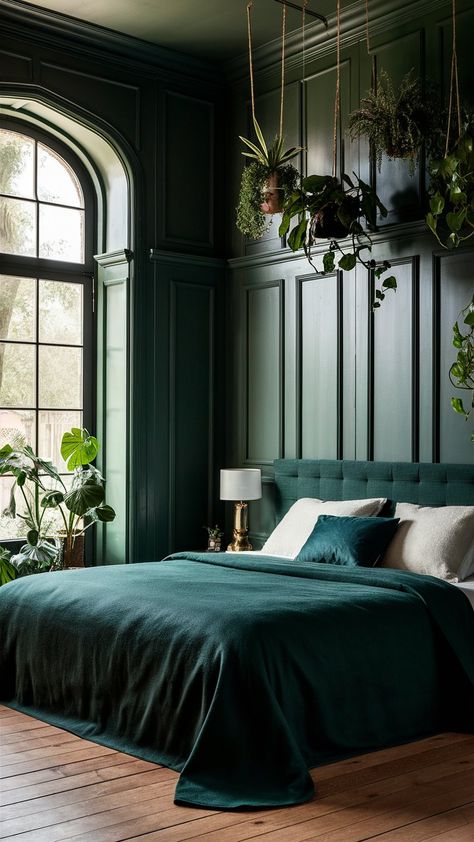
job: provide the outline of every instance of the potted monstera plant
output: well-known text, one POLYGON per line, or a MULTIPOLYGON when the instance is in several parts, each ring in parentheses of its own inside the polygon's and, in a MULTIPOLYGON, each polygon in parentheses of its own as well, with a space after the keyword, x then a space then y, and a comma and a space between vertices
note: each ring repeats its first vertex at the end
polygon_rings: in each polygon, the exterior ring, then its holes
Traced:
MULTIPOLYGON (((295 190, 284 202, 282 221, 279 230, 280 237, 287 236, 287 243, 293 252, 302 248, 315 271, 322 272, 313 263, 312 248, 318 239, 329 240, 328 250, 324 253, 322 273, 335 271, 336 263, 341 270, 348 271, 354 268, 358 262, 374 273, 377 281, 391 268, 388 261, 379 264, 371 258, 372 243, 369 233, 362 223, 365 217, 366 225, 375 229, 378 211, 386 217, 387 211, 375 192, 369 185, 354 175, 355 182, 345 173, 341 181, 330 175, 311 175, 303 180, 300 188, 295 190)), ((383 279, 380 287, 375 293, 374 309, 379 307, 388 290, 396 290, 397 284, 394 275, 383 279)))
POLYGON ((254 239, 260 238, 269 225, 268 216, 281 211, 284 200, 295 189, 299 175, 295 167, 289 163, 301 150, 300 146, 284 150, 283 145, 285 139, 279 134, 268 148, 258 122, 254 119, 254 126, 257 139, 257 144, 240 135, 240 139, 248 148, 242 154, 251 161, 243 169, 237 211, 237 226, 243 234, 254 239))
POLYGON ((105 487, 104 480, 97 468, 91 464, 97 456, 99 445, 98 440, 84 429, 74 428, 62 436, 61 454, 72 474, 72 485, 68 488, 57 468, 49 461, 37 456, 29 445, 19 443, 5 444, 0 448, 0 475, 14 475, 9 506, 4 513, 11 517, 19 517, 24 521, 26 530, 26 542, 11 560, 19 575, 76 565, 77 561, 74 552, 80 544, 86 530, 97 521, 106 522, 115 519, 115 512, 105 501, 105 487), (46 528, 47 514, 52 510, 58 511, 63 527, 58 529, 46 528), (17 511, 17 494, 22 498, 24 513, 17 511))

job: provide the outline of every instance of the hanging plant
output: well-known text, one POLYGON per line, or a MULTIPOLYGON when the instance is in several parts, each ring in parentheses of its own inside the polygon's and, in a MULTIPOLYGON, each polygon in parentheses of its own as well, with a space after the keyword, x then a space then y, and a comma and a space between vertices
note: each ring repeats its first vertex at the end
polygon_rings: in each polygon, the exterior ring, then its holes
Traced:
MULTIPOLYGON (((267 217, 282 211, 283 203, 296 187, 299 175, 295 167, 289 163, 301 151, 301 147, 293 147, 287 150, 283 148, 284 88, 285 62, 286 4, 282 9, 282 37, 280 112, 279 132, 271 146, 267 147, 263 133, 256 118, 252 53, 252 19, 251 15, 253 4, 252 0, 247 5, 248 46, 252 114, 253 124, 257 140, 257 144, 246 138, 238 136, 248 149, 241 154, 252 161, 243 170, 237 212, 237 226, 243 234, 254 239, 260 238, 268 228, 272 220, 267 217)), ((303 10, 303 27, 304 23, 304 3, 303 10)))
POLYGON ((383 153, 390 158, 410 159, 410 172, 414 174, 416 158, 423 144, 430 148, 439 141, 439 107, 435 90, 431 85, 429 91, 423 92, 420 80, 415 78, 412 69, 403 79, 396 93, 391 79, 385 71, 381 71, 376 88, 369 91, 362 100, 360 108, 351 113, 349 120, 349 133, 353 139, 363 136, 367 137, 376 157, 378 168, 380 172, 383 153))
MULTIPOLYGON (((462 333, 459 327, 459 320, 453 325, 453 345, 457 350, 457 357, 449 369, 449 379, 454 387, 471 393, 469 397, 470 404, 468 410, 464 406, 463 400, 458 397, 451 397, 451 404, 453 409, 467 420, 474 411, 474 295, 470 303, 462 310, 459 317, 468 329, 468 333, 462 333)), ((471 441, 474 441, 474 433, 471 433, 471 441)))
MULTIPOLYGON (((378 210, 384 218, 388 212, 373 189, 354 174, 355 182, 345 173, 341 182, 332 175, 311 175, 304 179, 300 189, 294 191, 284 203, 283 216, 279 231, 281 237, 288 235, 287 243, 293 252, 302 248, 316 272, 322 272, 315 265, 312 258, 312 248, 318 239, 329 239, 329 248, 323 256, 323 274, 334 271, 336 264, 341 270, 349 271, 359 263, 372 272, 378 281, 391 267, 388 261, 379 264, 370 257, 364 258, 363 252, 372 253, 372 242, 368 232, 362 223, 364 216, 368 226, 375 229, 378 210), (350 248, 338 241, 350 239, 350 248), (291 223, 295 218, 296 223, 290 231, 291 223)), ((373 308, 379 308, 388 290, 397 290, 397 280, 393 275, 384 279, 375 293, 373 308)))
POLYGON ((474 118, 466 121, 451 152, 441 159, 431 161, 429 166, 430 180, 429 188, 430 202, 430 209, 426 216, 426 223, 442 247, 448 249, 455 249, 474 236, 474 118))
POLYGON ((243 234, 254 239, 260 238, 269 226, 268 215, 281 212, 284 201, 295 190, 299 177, 298 170, 288 162, 301 151, 299 146, 283 151, 283 137, 277 136, 271 146, 267 147, 263 134, 256 119, 253 119, 258 145, 243 137, 239 138, 252 151, 241 153, 252 161, 243 170, 237 210, 237 226, 243 234))

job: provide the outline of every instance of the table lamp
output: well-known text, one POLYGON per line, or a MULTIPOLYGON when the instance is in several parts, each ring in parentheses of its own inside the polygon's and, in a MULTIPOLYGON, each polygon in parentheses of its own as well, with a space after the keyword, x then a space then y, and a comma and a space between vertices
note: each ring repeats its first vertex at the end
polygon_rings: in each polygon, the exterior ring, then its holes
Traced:
POLYGON ((262 496, 261 469, 220 469, 220 500, 234 501, 234 517, 233 542, 227 547, 228 551, 243 552, 253 550, 248 538, 248 508, 247 501, 260 499, 262 496))

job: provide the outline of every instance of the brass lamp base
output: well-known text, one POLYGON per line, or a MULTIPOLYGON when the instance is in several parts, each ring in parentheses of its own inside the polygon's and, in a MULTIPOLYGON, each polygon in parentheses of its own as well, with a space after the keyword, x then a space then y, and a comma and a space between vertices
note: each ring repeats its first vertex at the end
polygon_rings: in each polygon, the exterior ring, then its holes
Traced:
POLYGON ((234 512, 233 542, 227 546, 227 550, 233 552, 241 552, 252 551, 252 546, 248 539, 248 507, 247 502, 235 502, 234 512))

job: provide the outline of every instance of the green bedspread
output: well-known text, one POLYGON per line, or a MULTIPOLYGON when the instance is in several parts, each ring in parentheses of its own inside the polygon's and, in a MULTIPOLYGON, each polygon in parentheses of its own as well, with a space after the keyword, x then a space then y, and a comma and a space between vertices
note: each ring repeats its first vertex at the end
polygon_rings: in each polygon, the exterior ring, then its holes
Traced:
POLYGON ((446 728, 472 730, 474 719, 474 614, 465 596, 454 587, 432 578, 397 571, 341 568, 309 563, 304 565, 249 556, 178 554, 165 562, 127 565, 37 575, 15 581, 0 589, 0 701, 95 741, 165 765, 182 772, 176 790, 176 802, 222 808, 294 804, 311 798, 314 790, 308 768, 340 757, 406 741, 446 728))

